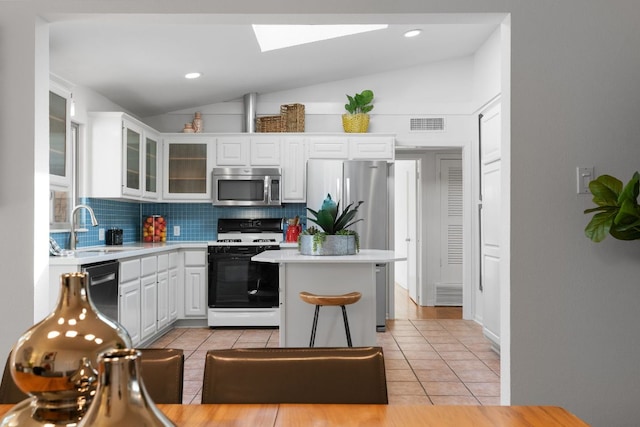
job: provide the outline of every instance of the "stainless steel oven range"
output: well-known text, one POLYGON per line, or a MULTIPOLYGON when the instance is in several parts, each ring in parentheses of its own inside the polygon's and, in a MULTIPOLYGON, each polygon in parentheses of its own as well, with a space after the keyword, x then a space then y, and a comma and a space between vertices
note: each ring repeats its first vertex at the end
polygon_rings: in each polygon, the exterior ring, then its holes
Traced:
POLYGON ((208 326, 213 327, 229 326, 246 327, 256 326, 267 327, 277 327, 279 323, 279 269, 277 264, 258 263, 250 260, 252 256, 266 250, 279 250, 279 244, 282 240, 283 230, 283 218, 251 219, 218 219, 218 241, 208 243, 208 326))

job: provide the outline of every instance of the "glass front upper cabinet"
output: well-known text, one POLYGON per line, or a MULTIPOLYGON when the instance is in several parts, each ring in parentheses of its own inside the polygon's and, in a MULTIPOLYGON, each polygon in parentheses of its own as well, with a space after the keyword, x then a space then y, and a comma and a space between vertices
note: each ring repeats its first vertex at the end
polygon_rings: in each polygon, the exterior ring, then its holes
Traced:
POLYGON ((142 159, 141 155, 142 139, 142 129, 124 120, 123 125, 124 155, 125 156, 124 163, 125 167, 123 179, 124 183, 122 193, 130 195, 139 196, 142 194, 142 159))
POLYGON ((164 155, 165 169, 163 198, 167 199, 210 200, 210 175, 211 163, 209 157, 209 150, 210 142, 207 138, 189 137, 164 139, 164 155))
POLYGON ((144 188, 143 197, 148 198, 158 198, 158 182, 159 160, 159 154, 158 137, 154 135, 145 134, 145 157, 144 188))
POLYGON ((51 184, 65 187, 69 187, 71 183, 71 172, 69 140, 68 103, 67 98, 51 91, 49 93, 49 136, 50 140, 49 155, 49 171, 51 184))

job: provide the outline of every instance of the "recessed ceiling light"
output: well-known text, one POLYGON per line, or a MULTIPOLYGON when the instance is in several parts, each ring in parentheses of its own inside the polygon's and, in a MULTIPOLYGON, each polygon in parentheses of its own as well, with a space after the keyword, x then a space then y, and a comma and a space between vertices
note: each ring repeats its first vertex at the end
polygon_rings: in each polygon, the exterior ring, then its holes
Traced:
POLYGON ((187 79, 195 79, 200 77, 201 75, 201 73, 197 72, 190 72, 192 73, 187 73, 184 77, 187 79))
POLYGON ((409 38, 415 37, 419 35, 419 33, 420 35, 422 30, 418 29, 412 29, 414 30, 410 30, 404 33, 404 37, 409 38))
POLYGON ((351 35, 388 28, 388 24, 382 24, 370 25, 366 25, 253 25, 253 29, 262 52, 294 46, 351 35))

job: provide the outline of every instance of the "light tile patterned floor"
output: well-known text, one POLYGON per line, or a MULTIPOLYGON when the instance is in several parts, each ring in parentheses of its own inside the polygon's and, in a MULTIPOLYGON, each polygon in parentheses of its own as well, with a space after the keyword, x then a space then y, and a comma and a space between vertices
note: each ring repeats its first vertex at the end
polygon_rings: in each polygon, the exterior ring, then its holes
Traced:
MULTIPOLYGON (((416 403, 442 405, 462 405, 467 404, 498 405, 500 392, 499 376, 500 368, 499 356, 492 350, 489 341, 483 336, 481 326, 474 322, 460 319, 460 309, 442 308, 416 309, 410 301, 408 319, 388 320, 386 332, 379 332, 377 337, 378 345, 383 347, 387 377, 389 404, 416 403)), ((278 347, 278 329, 235 329, 175 328, 153 343, 150 347, 163 347, 182 348, 185 352, 185 365, 183 403, 200 403, 205 353, 210 349, 249 347, 278 347)), ((396 316, 407 314, 406 308, 397 309, 396 316)))

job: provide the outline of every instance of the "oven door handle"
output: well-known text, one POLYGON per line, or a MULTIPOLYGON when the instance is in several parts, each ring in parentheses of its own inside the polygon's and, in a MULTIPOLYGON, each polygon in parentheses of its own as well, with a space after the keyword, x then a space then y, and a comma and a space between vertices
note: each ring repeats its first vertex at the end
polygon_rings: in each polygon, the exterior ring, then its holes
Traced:
POLYGON ((213 254, 211 257, 212 260, 244 260, 249 259, 255 254, 251 253, 224 253, 220 254, 213 254))

